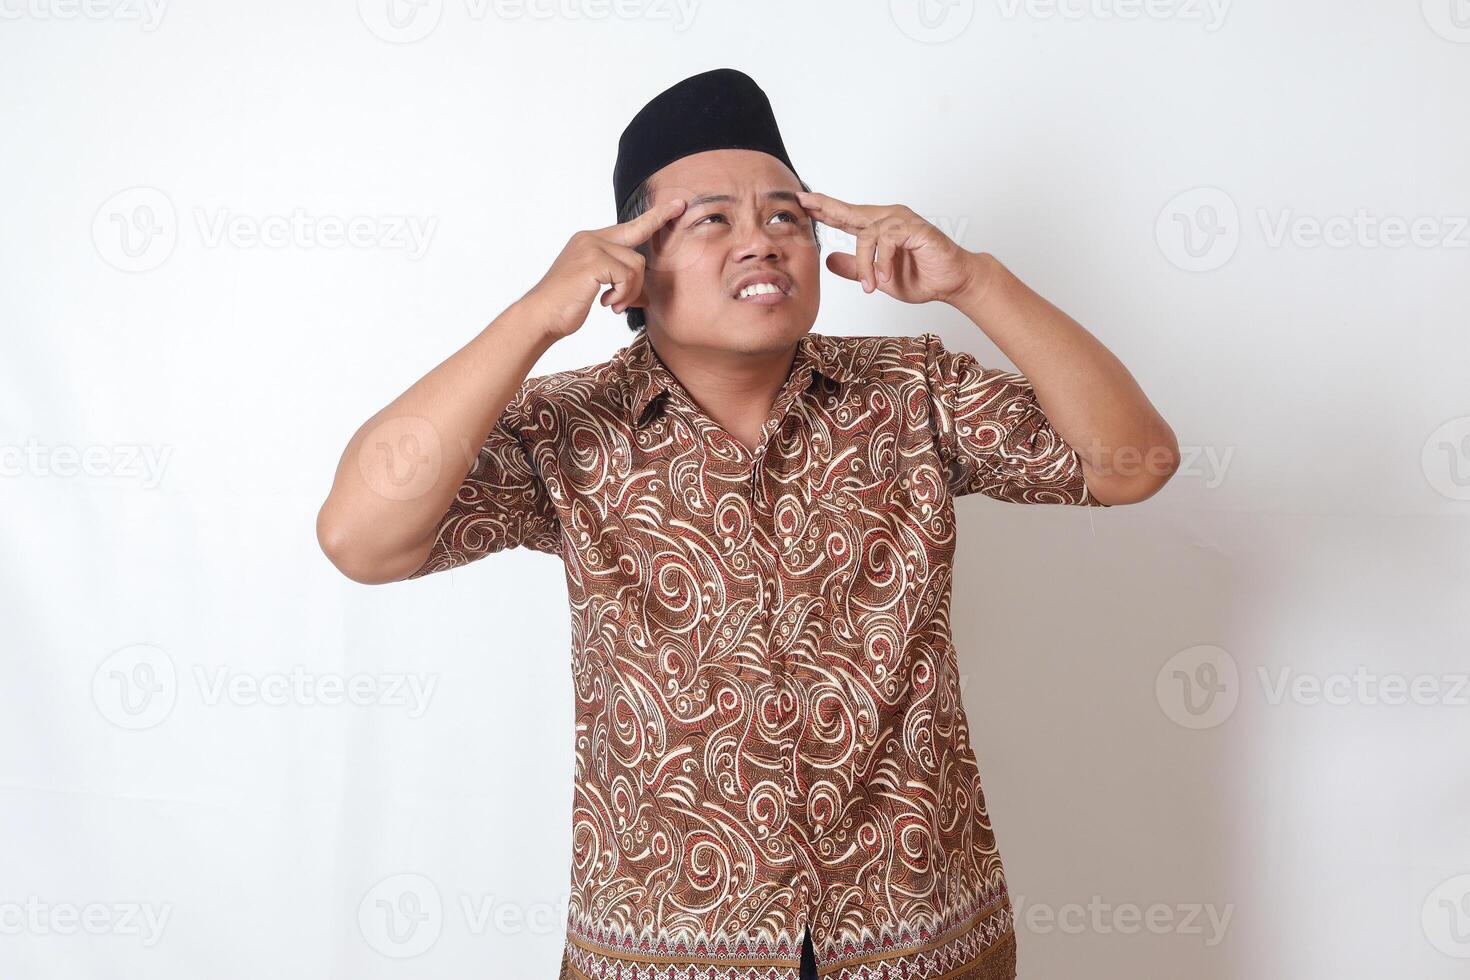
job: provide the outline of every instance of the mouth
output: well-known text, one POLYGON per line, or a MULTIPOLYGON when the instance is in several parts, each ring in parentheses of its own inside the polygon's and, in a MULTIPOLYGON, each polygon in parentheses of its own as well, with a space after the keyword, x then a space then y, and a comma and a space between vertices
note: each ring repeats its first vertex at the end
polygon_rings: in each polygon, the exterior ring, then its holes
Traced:
POLYGON ((791 281, 783 275, 776 273, 750 275, 742 280, 732 298, 738 302, 762 305, 768 305, 782 302, 790 296, 791 281))

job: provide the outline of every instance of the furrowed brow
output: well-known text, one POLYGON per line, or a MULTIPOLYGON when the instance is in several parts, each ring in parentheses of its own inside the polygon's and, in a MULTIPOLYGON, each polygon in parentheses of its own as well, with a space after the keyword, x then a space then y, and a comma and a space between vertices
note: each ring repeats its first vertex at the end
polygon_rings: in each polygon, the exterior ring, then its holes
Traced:
MULTIPOLYGON (((736 200, 733 196, 726 194, 706 194, 697 196, 688 202, 687 208, 691 209, 708 203, 731 203, 736 200)), ((779 200, 798 204, 799 200, 794 192, 786 190, 775 190, 766 192, 764 196, 765 200, 779 200)))
POLYGON ((726 194, 709 194, 697 196, 688 202, 687 207, 691 209, 705 204, 714 203, 729 203, 734 201, 733 196, 726 194))

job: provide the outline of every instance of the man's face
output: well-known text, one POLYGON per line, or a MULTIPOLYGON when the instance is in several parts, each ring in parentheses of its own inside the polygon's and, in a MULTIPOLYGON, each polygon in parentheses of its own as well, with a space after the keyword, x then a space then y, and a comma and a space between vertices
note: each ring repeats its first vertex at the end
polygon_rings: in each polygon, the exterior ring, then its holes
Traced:
POLYGON ((788 348, 813 327, 819 304, 819 262, 812 221, 794 196, 801 186, 795 175, 777 158, 756 150, 721 149, 701 152, 679 159, 659 170, 651 179, 652 206, 680 197, 690 204, 649 241, 642 305, 650 333, 683 346, 761 354, 788 348), (778 293, 740 298, 738 291, 748 278, 778 283, 778 293))

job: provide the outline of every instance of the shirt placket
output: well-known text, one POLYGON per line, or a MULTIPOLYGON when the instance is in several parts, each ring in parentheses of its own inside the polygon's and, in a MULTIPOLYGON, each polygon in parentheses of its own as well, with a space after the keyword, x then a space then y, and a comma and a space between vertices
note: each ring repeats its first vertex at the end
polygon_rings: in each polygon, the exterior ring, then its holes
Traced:
MULTIPOLYGON (((799 695, 788 663, 777 656, 783 645, 778 639, 780 603, 786 593, 781 571, 784 543, 774 526, 776 501, 770 489, 781 474, 771 471, 772 446, 795 404, 812 380, 811 364, 799 359, 775 400, 755 448, 748 448, 707 417, 677 385, 671 385, 683 410, 699 416, 707 438, 715 448, 732 452, 739 468, 725 469, 732 484, 740 486, 753 525, 744 545, 751 574, 751 609, 743 651, 735 668, 736 677, 749 684, 753 695, 767 707, 773 702, 785 721, 796 717, 799 695)), ((797 767, 788 741, 772 742, 752 738, 743 749, 765 771, 776 774, 787 800, 788 819, 794 816, 799 799, 797 767)), ((788 839, 789 864, 785 864, 787 882, 802 910, 798 926, 810 925, 810 900, 816 887, 802 861, 796 858, 803 836, 788 825, 781 831, 788 839)))
MULTIPOLYGON (((801 395, 802 387, 794 382, 780 392, 762 432, 761 442, 751 451, 745 486, 755 526, 750 538, 751 564, 757 575, 757 599, 752 624, 755 644, 762 656, 763 664, 741 664, 741 676, 752 684, 779 690, 774 703, 779 705, 784 721, 791 719, 800 709, 796 701, 799 695, 788 657, 777 652, 786 649, 779 636, 780 602, 788 596, 782 576, 782 556, 785 545, 775 526, 775 501, 770 489, 780 474, 773 474, 770 467, 772 441, 785 423, 793 401, 801 395)), ((782 831, 788 841, 792 862, 785 870, 800 913, 792 924, 796 934, 811 926, 810 904, 813 887, 804 863, 798 858, 804 836, 789 824, 782 831)), ((797 820, 799 799, 797 766, 789 744, 784 739, 778 744, 766 745, 757 750, 776 773, 786 797, 788 820, 797 820)), ((799 380, 809 377, 804 372, 799 380)))
POLYGON ((771 442, 784 422, 793 402, 801 393, 801 382, 810 376, 804 369, 792 377, 779 393, 770 415, 762 429, 761 441, 749 454, 749 472, 745 474, 745 491, 755 525, 750 540, 750 560, 756 576, 755 610, 752 619, 757 648, 761 653, 764 669, 756 665, 744 665, 741 669, 741 677, 749 681, 779 683, 786 664, 777 659, 776 624, 784 591, 781 575, 781 550, 773 513, 774 502, 771 498, 768 461, 771 442))

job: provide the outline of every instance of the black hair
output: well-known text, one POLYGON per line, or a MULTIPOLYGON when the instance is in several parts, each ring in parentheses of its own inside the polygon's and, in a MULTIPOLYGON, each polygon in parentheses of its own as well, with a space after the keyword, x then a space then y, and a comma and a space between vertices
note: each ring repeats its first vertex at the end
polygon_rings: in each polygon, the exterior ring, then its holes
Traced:
MULTIPOLYGON (((650 178, 645 178, 630 194, 618 212, 617 223, 623 223, 629 221, 645 212, 651 203, 650 178)), ((643 309, 638 307, 629 307, 624 311, 629 329, 635 331, 645 329, 646 323, 643 309)), ((820 256, 821 241, 817 229, 817 223, 814 219, 813 224, 813 236, 820 256)), ((811 189, 804 180, 799 180, 800 187, 804 192, 811 193, 811 189)))

